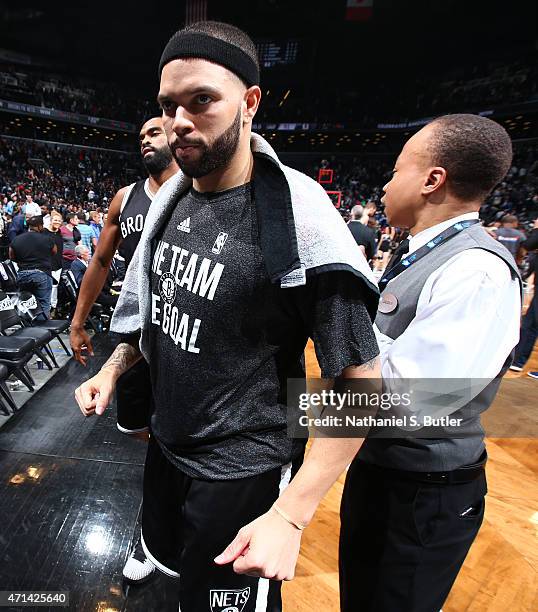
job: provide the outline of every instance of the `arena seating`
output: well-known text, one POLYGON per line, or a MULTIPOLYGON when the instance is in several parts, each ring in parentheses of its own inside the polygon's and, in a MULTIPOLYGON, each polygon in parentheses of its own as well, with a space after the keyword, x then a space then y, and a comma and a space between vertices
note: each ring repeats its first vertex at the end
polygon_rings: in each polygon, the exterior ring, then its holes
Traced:
POLYGON ((82 78, 45 72, 28 66, 24 67, 0 63, 0 98, 48 108, 99 117, 139 123, 154 107, 155 103, 138 98, 134 92, 120 91, 111 84, 82 78))
MULTIPOLYGON (((386 96, 386 74, 379 74, 379 87, 370 87, 366 95, 357 84, 344 88, 319 88, 314 94, 294 91, 282 101, 286 90, 273 89, 265 98, 256 120, 328 123, 360 120, 364 127, 376 125, 381 115, 386 121, 399 121, 403 119, 464 110, 477 110, 486 105, 503 105, 537 99, 537 68, 533 57, 522 57, 515 61, 491 61, 455 68, 433 80, 428 73, 410 83, 405 75, 391 75, 391 87, 399 96, 386 96)), ((120 91, 112 84, 83 78, 46 72, 27 66, 23 67, 4 63, 0 65, 0 98, 47 108, 85 114, 91 116, 139 123, 147 116, 156 112, 156 104, 149 99, 142 99, 124 88, 120 91)))
POLYGON ((49 146, 45 144, 4 138, 0 138, 0 162, 2 169, 0 176, 0 194, 7 198, 7 194, 17 193, 22 200, 26 191, 31 192, 35 200, 57 207, 63 214, 70 204, 94 209, 97 205, 106 207, 119 188, 138 179, 142 174, 138 156, 89 149, 49 146))

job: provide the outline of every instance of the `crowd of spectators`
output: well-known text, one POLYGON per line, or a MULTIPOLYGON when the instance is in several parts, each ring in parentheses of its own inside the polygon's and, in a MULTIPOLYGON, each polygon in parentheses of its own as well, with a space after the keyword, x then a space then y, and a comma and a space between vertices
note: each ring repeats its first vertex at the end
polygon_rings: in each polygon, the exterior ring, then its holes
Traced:
POLYGON ((113 196, 119 188, 138 179, 143 174, 136 155, 90 149, 65 147, 34 142, 12 140, 0 137, 0 201, 4 214, 12 215, 17 205, 24 201, 27 194, 31 194, 36 202, 57 209, 64 214, 83 208, 89 210, 100 207, 105 209, 113 196))
POLYGON ((116 85, 111 83, 101 83, 78 77, 44 73, 40 71, 33 74, 28 68, 22 68, 5 65, 0 65, 0 98, 43 107, 91 116, 130 122, 138 124, 150 113, 154 112, 155 103, 147 99, 141 99, 137 92, 119 91, 116 85))
MULTIPOLYGON (((56 306, 58 289, 62 272, 71 272, 75 287, 80 284, 88 262, 97 245, 107 214, 109 203, 119 188, 139 179, 142 173, 138 156, 87 148, 55 145, 0 137, 0 257, 2 261, 10 258, 17 263, 19 287, 34 294, 45 316, 56 306)), ((102 291, 97 303, 111 308, 118 297, 109 285, 102 291)))
POLYGON ((481 210, 481 217, 488 223, 497 222, 506 215, 514 215, 518 218, 520 226, 528 228, 533 220, 538 214, 538 145, 526 145, 516 146, 514 158, 512 166, 504 180, 497 187, 485 202, 481 210))
MULTIPOLYGON (((327 191, 340 193, 340 199, 333 196, 333 201, 340 201, 339 211, 346 222, 352 221, 349 226, 358 243, 364 246, 365 252, 373 267, 379 271, 384 269, 394 249, 405 234, 400 228, 390 227, 381 200, 384 184, 389 180, 394 161, 385 157, 329 156, 314 165, 306 161, 297 168, 318 180, 320 170, 333 170, 332 183, 323 185, 327 191), (358 226, 364 223, 371 231, 366 233, 358 226)), ((489 232, 509 248, 520 265, 524 276, 531 262, 523 257, 524 252, 519 247, 535 226, 538 215, 538 144, 523 144, 516 147, 512 166, 504 179, 484 202, 480 212, 480 216, 489 232), (519 237, 514 245, 512 234, 519 237)))
MULTIPOLYGON (((383 185, 389 180, 394 161, 385 157, 357 156, 332 156, 324 158, 315 165, 308 162, 297 164, 299 169, 317 180, 321 169, 333 169, 332 183, 323 185, 327 191, 341 192, 339 212, 347 220, 354 205, 364 206, 369 202, 376 203, 376 215, 381 227, 385 226, 386 222, 381 201, 383 185)), ((492 223, 509 214, 517 216, 521 225, 529 226, 538 214, 538 144, 525 144, 516 147, 513 164, 506 177, 485 201, 481 211, 481 216, 487 224, 492 223)))
MULTIPOLYGON (((283 100, 287 86, 279 95, 276 91, 265 97, 257 116, 257 121, 278 122, 307 122, 320 124, 353 123, 368 127, 375 126, 381 115, 385 122, 395 122, 454 111, 470 111, 538 99, 538 70, 535 56, 512 62, 493 62, 456 68, 433 80, 430 73, 409 81, 408 75, 392 75, 391 89, 398 92, 398 96, 387 96, 386 75, 382 73, 373 77, 367 91, 349 86, 344 89, 320 86, 307 93, 294 90, 283 100)), ((156 110, 154 101, 140 97, 140 92, 119 90, 115 84, 101 83, 78 77, 34 72, 30 69, 0 64, 0 98, 22 102, 44 107, 105 118, 138 123, 156 110)))
MULTIPOLYGON (((15 214, 10 222, 7 212, 2 216, 0 245, 2 249, 1 261, 9 259, 15 265, 17 290, 30 292, 34 295, 39 306, 41 318, 48 319, 51 315, 51 307, 56 315, 60 287, 71 284, 76 296, 92 255, 96 250, 108 214, 100 208, 89 210, 82 208, 72 211, 70 206, 67 213, 35 202, 31 194, 27 194, 24 203, 15 206, 15 214)), ((97 303, 102 307, 113 308, 117 301, 118 292, 111 287, 115 276, 111 266, 108 282, 98 296, 97 303)), ((63 303, 58 307, 65 312, 63 303)), ((64 290, 64 296, 68 297, 68 291, 64 290)), ((1 267, 5 271, 5 262, 1 267)))
MULTIPOLYGON (((76 259, 74 249, 78 241, 92 252, 110 201, 119 188, 136 180, 144 175, 137 156, 91 149, 77 148, 0 138, 0 231, 5 249, 25 225, 26 210, 43 215, 47 226, 51 212, 56 211, 62 215, 62 232, 67 232, 74 225, 76 234, 83 234, 76 243, 64 236, 64 257, 70 262, 76 259), (82 220, 82 232, 75 227, 82 220)), ((339 194, 339 211, 347 222, 354 206, 369 206, 375 211, 372 216, 377 232, 376 240, 380 242, 390 230, 381 200, 383 185, 388 181, 394 160, 384 156, 333 155, 314 163, 311 158, 295 158, 291 165, 317 179, 321 169, 332 169, 332 182, 324 185, 325 189, 339 194)), ((538 214, 538 145, 526 144, 516 147, 513 165, 506 176, 484 203, 480 214, 487 225, 499 224, 503 216, 516 215, 521 230, 528 230, 538 214)))
MULTIPOLYGON (((145 174, 136 155, 80 148, 72 148, 33 142, 0 138, 0 202, 4 223, 10 223, 18 208, 25 203, 29 195, 44 210, 56 209, 63 215, 83 210, 86 214, 94 210, 105 212, 111 199, 119 188, 136 180, 145 174)), ((354 205, 375 202, 376 216, 381 228, 387 225, 381 201, 382 188, 389 178, 394 160, 386 156, 331 155, 315 163, 309 158, 294 158, 292 165, 317 180, 320 169, 332 169, 332 183, 323 185, 327 190, 341 193, 339 212, 347 220, 354 205)), ((538 213, 538 145, 527 144, 516 147, 513 165, 505 179, 484 203, 481 214, 487 223, 493 223, 508 214, 515 214, 523 225, 528 225, 538 213)))

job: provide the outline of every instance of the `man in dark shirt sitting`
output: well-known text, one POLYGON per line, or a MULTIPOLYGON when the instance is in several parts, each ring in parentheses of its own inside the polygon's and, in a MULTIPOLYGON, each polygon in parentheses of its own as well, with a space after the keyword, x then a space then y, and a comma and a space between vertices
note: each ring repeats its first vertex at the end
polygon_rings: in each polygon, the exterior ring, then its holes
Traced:
POLYGON ((43 317, 48 320, 50 313, 52 282, 51 270, 52 266, 52 256, 57 253, 57 248, 50 236, 43 232, 43 220, 41 216, 35 216, 28 219, 28 232, 15 237, 9 249, 9 258, 18 264, 18 282, 21 289, 29 291, 34 294, 41 308, 43 317))

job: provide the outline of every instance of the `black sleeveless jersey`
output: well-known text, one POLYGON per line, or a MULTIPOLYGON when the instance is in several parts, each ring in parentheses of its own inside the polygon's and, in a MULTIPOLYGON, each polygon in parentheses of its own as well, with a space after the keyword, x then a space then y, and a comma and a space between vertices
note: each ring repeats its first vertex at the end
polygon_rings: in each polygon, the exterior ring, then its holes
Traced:
POLYGON ((144 225, 147 212, 151 204, 153 197, 149 189, 149 179, 143 179, 131 185, 123 201, 119 218, 122 241, 118 250, 120 254, 125 260, 126 269, 130 263, 139 242, 144 225))

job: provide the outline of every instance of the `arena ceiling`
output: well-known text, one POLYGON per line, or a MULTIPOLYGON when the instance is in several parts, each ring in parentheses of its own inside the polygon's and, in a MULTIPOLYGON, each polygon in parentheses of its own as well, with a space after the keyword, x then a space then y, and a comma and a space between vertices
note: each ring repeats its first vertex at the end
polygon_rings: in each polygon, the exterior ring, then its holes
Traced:
MULTIPOLYGON (((497 59, 536 47, 536 2, 521 0, 413 0, 374 0, 374 17, 366 23, 351 23, 344 20, 346 0, 208 0, 208 17, 233 23, 243 28, 258 40, 295 38, 301 42, 298 66, 267 75, 269 79, 311 79, 323 86, 345 86, 360 79, 362 87, 378 86, 381 74, 390 83, 397 73, 412 79, 417 71, 431 70, 434 79, 437 70, 444 70, 459 62, 474 62, 484 58, 497 59)), ((40 2, 21 0, 0 0, 0 47, 46 59, 55 67, 74 74, 94 77, 112 82, 129 83, 144 91, 156 85, 156 68, 161 50, 171 34, 185 23, 185 0, 164 0, 143 3, 102 0, 61 2, 54 0, 40 2)))

